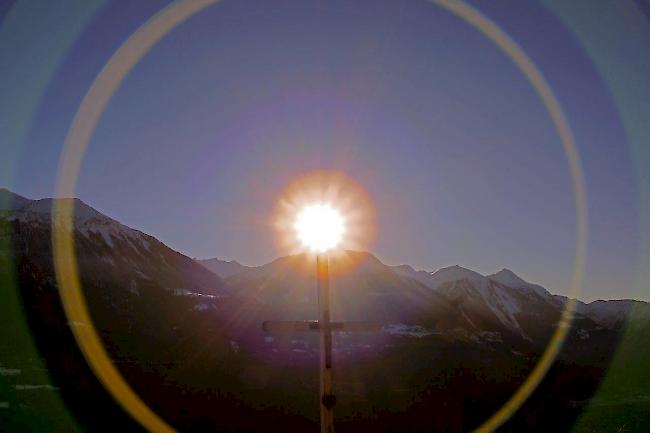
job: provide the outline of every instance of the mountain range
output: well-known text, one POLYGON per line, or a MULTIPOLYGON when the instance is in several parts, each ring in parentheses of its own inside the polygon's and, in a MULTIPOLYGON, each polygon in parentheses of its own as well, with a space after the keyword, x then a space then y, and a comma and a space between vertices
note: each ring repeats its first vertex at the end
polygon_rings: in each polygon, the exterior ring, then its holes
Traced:
MULTIPOLYGON (((222 429, 226 431, 268 431, 268 424, 281 420, 287 431, 313 430, 317 417, 318 335, 301 333, 269 334, 261 328, 262 321, 316 319, 317 311, 313 257, 306 254, 287 256, 257 267, 215 259, 197 261, 171 249, 152 236, 119 223, 77 199, 55 199, 74 201, 74 236, 80 275, 93 320, 114 362, 137 392, 179 430, 222 429)), ((525 281, 507 268, 487 276, 456 265, 433 271, 418 271, 407 265, 390 266, 368 252, 344 251, 330 259, 333 320, 369 320, 379 323, 381 332, 368 334, 339 333, 335 337, 338 431, 357 431, 373 424, 394 432, 403 426, 422 431, 464 431, 475 427, 508 398, 539 358, 556 327, 567 298, 525 281)), ((16 279, 33 334, 55 382, 77 417, 89 425, 134 428, 109 398, 88 369, 70 333, 70 327, 87 325, 68 322, 61 308, 53 266, 51 242, 52 199, 30 200, 3 189, 0 193, 0 258, 15 269, 16 279)), ((589 404, 612 363, 618 343, 634 315, 639 332, 650 330, 650 304, 638 300, 579 302, 563 350, 539 390, 504 428, 509 431, 567 431, 589 404), (553 409, 559 418, 552 422, 541 414, 553 409)), ((10 343, 1 346, 2 364, 25 362, 11 356, 10 343)), ((642 365, 645 353, 626 360, 629 365, 642 365)))
MULTIPOLYGON (((343 256, 331 260, 332 273, 337 276, 334 280, 333 304, 338 307, 337 315, 339 319, 358 319, 382 321, 394 334, 413 326, 435 332, 459 333, 479 341, 508 338, 522 345, 544 343, 552 332, 564 307, 567 297, 552 294, 541 286, 527 282, 507 268, 486 276, 457 265, 446 267, 431 272, 414 270, 410 265, 388 266, 373 255, 365 252, 345 251, 343 256)), ((315 317, 316 293, 309 288, 313 286, 311 270, 313 259, 305 254, 280 258, 270 263, 257 267, 244 266, 235 261, 223 261, 216 258, 199 261, 202 265, 224 278, 225 282, 239 292, 250 292, 272 304, 277 311, 266 313, 273 317, 293 314, 302 318, 315 317)), ((573 323, 579 339, 587 340, 592 333, 620 326, 632 308, 649 308, 647 303, 630 300, 600 300, 587 303, 578 301, 573 323)))

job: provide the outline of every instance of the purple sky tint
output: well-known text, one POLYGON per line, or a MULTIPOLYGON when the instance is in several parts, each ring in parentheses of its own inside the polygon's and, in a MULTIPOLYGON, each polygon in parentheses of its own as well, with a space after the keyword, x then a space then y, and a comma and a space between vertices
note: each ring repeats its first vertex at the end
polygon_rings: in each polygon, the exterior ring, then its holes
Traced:
MULTIPOLYGON (((572 270, 575 238, 575 212, 567 163, 558 137, 537 95, 509 60, 482 35, 452 15, 425 1, 273 1, 226 1, 195 16, 166 36, 134 69, 112 100, 89 146, 78 187, 78 196, 104 213, 151 234, 189 256, 233 258, 247 264, 262 264, 278 255, 267 221, 278 194, 295 176, 311 169, 334 169, 346 172, 366 187, 374 200, 378 215, 378 237, 372 251, 389 264, 407 263, 428 270, 456 263, 487 274, 506 267, 559 293, 566 292, 572 270)), ((523 47, 552 85, 573 128, 585 169, 590 215, 589 245, 585 299, 639 296, 635 289, 638 213, 633 163, 615 107, 597 70, 560 20, 535 2, 481 2, 477 5, 523 47)), ((49 86, 24 145, 12 189, 33 199, 53 194, 59 152, 76 107, 102 65, 125 38, 165 3, 144 0, 136 2, 108 2, 72 47, 49 86)))

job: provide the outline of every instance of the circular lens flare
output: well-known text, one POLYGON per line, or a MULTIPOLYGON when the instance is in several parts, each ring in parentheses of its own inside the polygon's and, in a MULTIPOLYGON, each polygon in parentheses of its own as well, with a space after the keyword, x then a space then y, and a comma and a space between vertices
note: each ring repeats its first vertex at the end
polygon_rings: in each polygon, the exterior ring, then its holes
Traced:
POLYGON ((312 204, 304 207, 298 214, 295 221, 294 226, 299 238, 305 246, 317 253, 321 253, 336 247, 340 242, 345 231, 345 222, 343 217, 340 212, 328 204, 312 204))

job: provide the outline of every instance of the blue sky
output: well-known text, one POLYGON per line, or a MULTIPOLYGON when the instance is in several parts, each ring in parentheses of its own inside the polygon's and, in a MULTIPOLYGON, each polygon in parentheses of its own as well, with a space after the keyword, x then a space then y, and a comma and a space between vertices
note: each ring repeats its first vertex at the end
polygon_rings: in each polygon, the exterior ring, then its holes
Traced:
MULTIPOLYGON (((443 10, 425 1, 294 1, 225 1, 198 14, 171 32, 142 59, 112 99, 89 145, 78 186, 78 196, 104 213, 156 237, 189 256, 234 259, 253 265, 271 260, 279 253, 267 221, 279 193, 294 177, 311 169, 336 169, 351 175, 369 191, 377 210, 379 231, 372 251, 389 264, 407 263, 427 271, 456 263, 487 274, 505 267, 560 294, 567 291, 575 252, 575 211, 568 167, 560 141, 537 95, 507 57, 475 30, 443 10)), ((634 162, 621 122, 606 85, 585 51, 558 17, 536 2, 476 2, 477 7, 516 40, 539 67, 558 96, 573 129, 586 175, 590 226, 584 299, 642 297, 637 286, 639 211, 634 162)), ((165 4, 144 0, 136 2, 110 2, 100 8, 73 44, 45 89, 31 127, 21 145, 11 189, 32 199, 53 195, 58 159, 68 127, 85 91, 110 55, 140 25, 165 4)))

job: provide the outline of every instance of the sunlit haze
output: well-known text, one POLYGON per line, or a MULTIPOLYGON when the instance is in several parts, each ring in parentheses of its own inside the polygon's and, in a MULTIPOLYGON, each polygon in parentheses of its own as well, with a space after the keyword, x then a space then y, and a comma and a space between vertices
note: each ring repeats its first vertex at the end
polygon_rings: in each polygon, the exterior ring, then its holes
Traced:
MULTIPOLYGON (((455 263, 488 275, 506 266, 525 278, 565 294, 570 286, 575 256, 575 204, 566 156, 553 124, 538 95, 510 59, 480 32, 430 2, 266 2, 255 0, 244 2, 221 2, 186 20, 156 44, 125 78, 99 122, 84 155, 75 196, 122 223, 152 235, 189 257, 233 259, 248 265, 260 265, 298 250, 293 224, 297 213, 308 203, 332 203, 346 217, 345 249, 370 251, 387 264, 406 264, 429 272, 455 263), (361 184, 360 194, 371 198, 373 221, 366 223, 366 205, 354 198, 347 203, 323 188, 314 193, 300 181, 287 201, 286 186, 313 170, 338 171, 361 184), (282 229, 277 231, 276 207, 286 204, 281 219, 282 229)), ((544 2, 469 2, 505 30, 539 68, 559 99, 575 137, 585 176, 589 210, 584 299, 646 298, 640 252, 645 251, 640 227, 638 167, 621 119, 606 80, 573 32, 544 2)), ((119 45, 168 2, 107 2, 59 62, 32 117, 24 116, 31 126, 11 151, 3 149, 2 185, 30 199, 52 196, 61 149, 74 115, 91 82, 119 45)), ((18 43, 9 44, 1 66, 45 57, 23 55, 18 43)), ((18 125, 15 97, 1 98, 7 125, 18 125)), ((67 30, 67 8, 52 7, 43 15, 67 30)), ((25 89, 37 89, 30 72, 15 75, 25 89)), ((638 62, 650 68, 650 56, 638 55, 638 62)), ((617 38, 625 32, 610 29, 617 38)))

